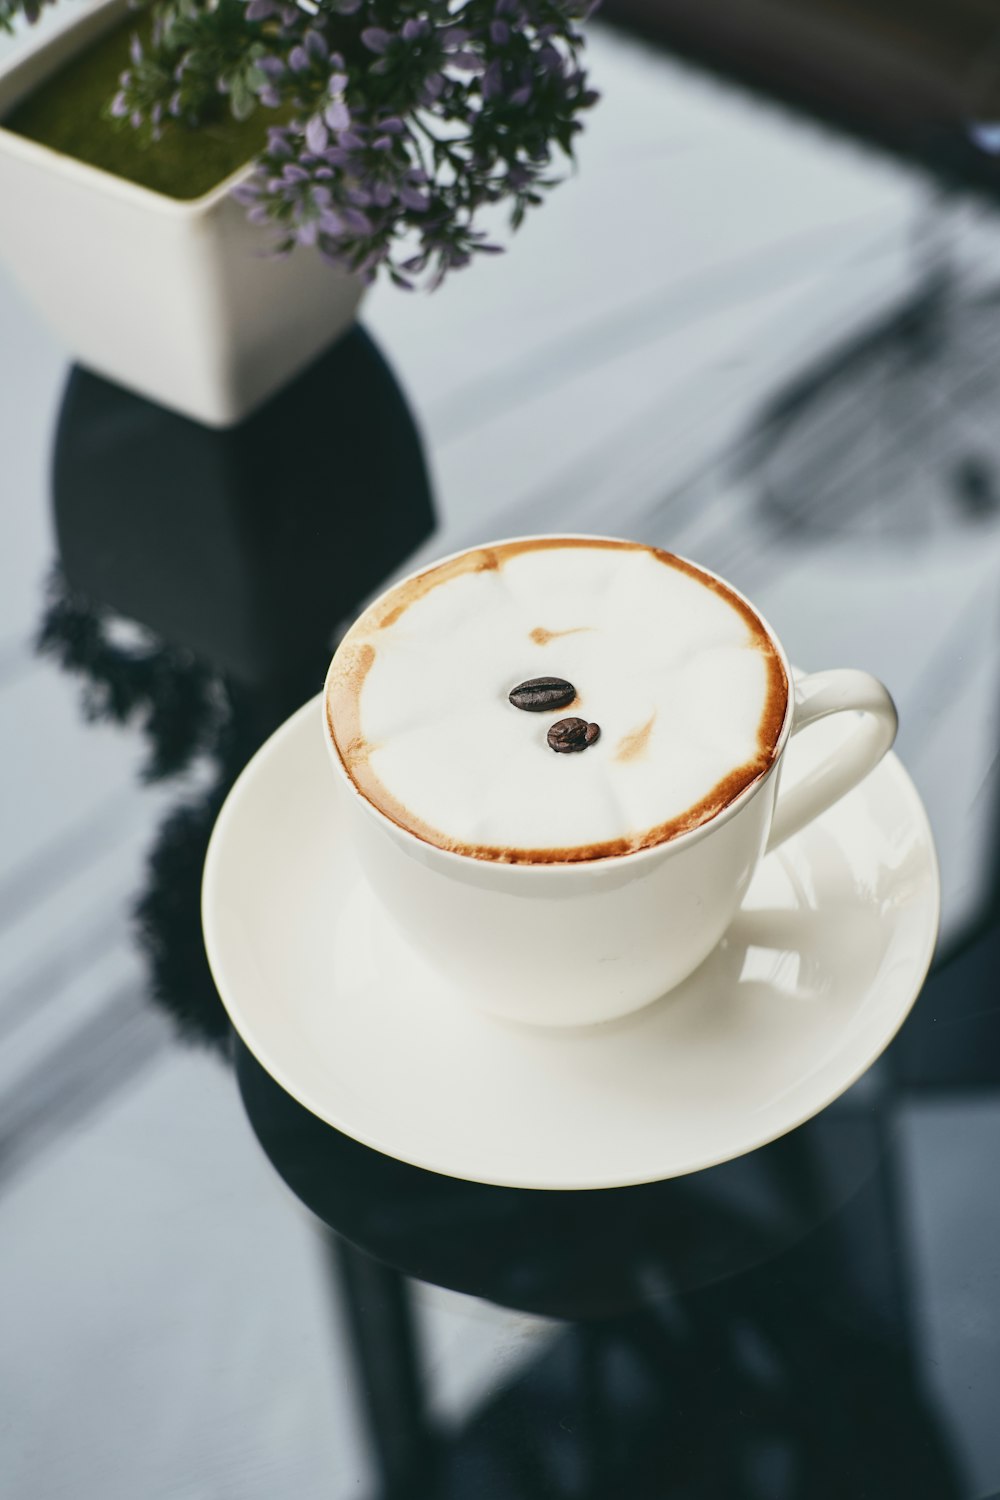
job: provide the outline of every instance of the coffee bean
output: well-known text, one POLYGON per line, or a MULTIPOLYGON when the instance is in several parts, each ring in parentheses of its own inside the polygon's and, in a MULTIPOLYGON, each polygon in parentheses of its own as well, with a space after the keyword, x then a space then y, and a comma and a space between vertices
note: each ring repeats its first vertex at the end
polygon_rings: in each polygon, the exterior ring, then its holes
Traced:
POLYGON ((509 700, 516 708, 531 712, 540 712, 559 709, 569 704, 576 697, 576 691, 573 685, 566 680, 556 677, 540 677, 522 682, 510 691, 509 700))
POLYGON ((599 726, 576 717, 569 717, 558 721, 549 728, 547 735, 547 741, 550 747, 558 753, 565 753, 581 751, 595 741, 601 735, 599 726))

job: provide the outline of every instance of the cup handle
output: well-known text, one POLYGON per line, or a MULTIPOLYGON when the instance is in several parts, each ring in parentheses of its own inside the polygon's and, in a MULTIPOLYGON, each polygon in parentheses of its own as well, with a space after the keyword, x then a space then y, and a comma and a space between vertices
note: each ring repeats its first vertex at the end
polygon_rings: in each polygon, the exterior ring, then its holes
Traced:
POLYGON ((826 756, 792 787, 779 789, 767 849, 768 853, 800 830, 857 785, 874 769, 894 743, 898 723, 894 702, 883 684, 866 672, 850 669, 836 669, 802 676, 794 683, 794 708, 790 740, 814 722, 837 712, 861 713, 850 738, 826 756))

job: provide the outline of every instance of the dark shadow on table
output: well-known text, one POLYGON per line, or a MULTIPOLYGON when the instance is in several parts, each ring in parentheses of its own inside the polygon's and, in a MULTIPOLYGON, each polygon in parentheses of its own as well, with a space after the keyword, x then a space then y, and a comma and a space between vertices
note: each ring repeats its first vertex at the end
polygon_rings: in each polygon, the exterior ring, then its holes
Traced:
POLYGON ((153 995, 191 1037, 224 1044, 230 1031, 205 961, 199 910, 201 867, 214 819, 233 781, 260 744, 295 709, 320 690, 337 631, 434 529, 433 502, 420 438, 403 391, 368 333, 357 326, 269 403, 237 427, 217 432, 161 408, 78 368, 71 373, 60 414, 52 473, 59 558, 38 637, 39 649, 81 680, 85 715, 139 728, 147 747, 143 777, 154 783, 183 778, 184 790, 149 855, 147 888, 136 904, 138 932, 150 965, 153 995))
POLYGON ((642 1187, 595 1192, 553 1193, 497 1188, 438 1176, 377 1154, 325 1125, 289 1097, 237 1040, 237 1074, 246 1111, 264 1149, 284 1180, 335 1233, 330 1251, 347 1307, 369 1431, 385 1482, 384 1496, 461 1497, 663 1500, 839 1500, 864 1494, 947 1500, 964 1494, 946 1434, 916 1369, 910 1296, 898 1258, 892 1157, 879 1106, 853 1096, 772 1146, 707 1172, 642 1187), (410 1276, 557 1320, 533 1357, 453 1431, 441 1433, 429 1415, 425 1372, 408 1290, 410 1276))

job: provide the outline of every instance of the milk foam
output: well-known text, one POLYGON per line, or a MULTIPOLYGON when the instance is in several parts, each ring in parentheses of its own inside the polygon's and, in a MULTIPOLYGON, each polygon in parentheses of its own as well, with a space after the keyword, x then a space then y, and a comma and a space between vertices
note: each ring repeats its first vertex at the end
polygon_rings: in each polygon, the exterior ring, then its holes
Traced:
POLYGON ((331 670, 327 697, 331 730, 342 760, 361 791, 394 820, 431 842, 485 858, 534 860, 599 857, 634 850, 676 835, 710 818, 770 766, 783 719, 788 687, 776 650, 754 614, 723 586, 667 554, 628 544, 566 541, 510 543, 467 555, 389 593, 359 619, 342 642, 331 670), (569 679, 578 691, 574 704, 553 712, 525 713, 508 702, 509 690, 526 679, 548 675, 569 679), (554 754, 545 741, 549 725, 568 714, 600 724, 601 739, 580 753, 554 754))

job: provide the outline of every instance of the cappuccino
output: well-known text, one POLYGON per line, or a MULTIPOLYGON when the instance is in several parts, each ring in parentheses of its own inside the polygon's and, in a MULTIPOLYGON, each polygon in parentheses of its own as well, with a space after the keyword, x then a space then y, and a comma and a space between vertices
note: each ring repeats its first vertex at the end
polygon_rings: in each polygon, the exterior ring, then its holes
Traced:
POLYGON ((465 552, 395 586, 365 612, 342 640, 329 673, 325 706, 332 745, 359 793, 390 820, 428 844, 477 859, 517 864, 578 862, 628 854, 672 840, 717 816, 770 769, 779 751, 790 693, 777 644, 751 606, 716 577, 671 553, 634 543, 585 537, 519 539, 465 552))

